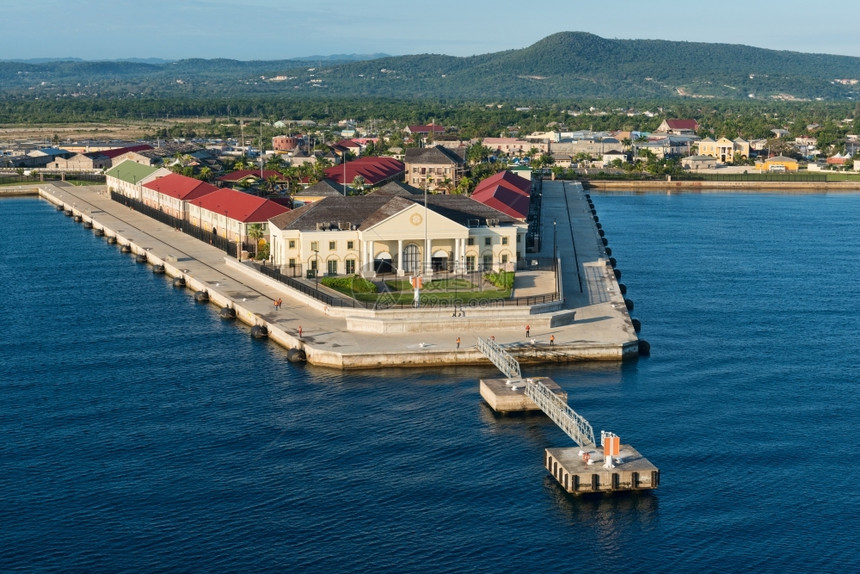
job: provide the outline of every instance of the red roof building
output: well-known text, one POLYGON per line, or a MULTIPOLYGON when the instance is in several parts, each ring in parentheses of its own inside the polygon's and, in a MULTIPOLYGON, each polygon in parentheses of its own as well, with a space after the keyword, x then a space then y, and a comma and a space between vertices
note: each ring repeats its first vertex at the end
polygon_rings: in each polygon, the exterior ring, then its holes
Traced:
POLYGON ((363 157, 325 169, 325 177, 341 185, 351 185, 357 176, 361 176, 364 180, 366 186, 371 187, 381 185, 388 182, 402 179, 405 172, 405 167, 403 163, 393 158, 385 157, 363 157))
POLYGON ((101 155, 106 156, 113 160, 115 158, 126 153, 133 152, 137 152, 150 150, 155 149, 151 146, 146 144, 139 145, 101 151, 97 153, 101 155))
POLYGON ((254 224, 262 225, 264 234, 268 235, 268 219, 290 211, 290 209, 273 201, 228 188, 222 188, 188 202, 188 219, 194 225, 213 232, 217 235, 226 237, 232 241, 248 241, 248 227, 254 224))
POLYGON ((431 133, 436 134, 443 134, 446 129, 442 126, 431 124, 429 125, 413 125, 407 126, 406 130, 413 135, 426 135, 431 133))
POLYGON ((700 126, 697 121, 693 119, 665 119, 660 125, 655 132, 679 135, 694 135, 700 126))
POLYGON ((531 182, 509 171, 504 171, 485 179, 478 184, 471 198, 515 218, 523 221, 527 218, 530 204, 531 182))
POLYGON ((203 196, 219 189, 212 185, 193 178, 177 174, 170 174, 141 185, 141 194, 143 203, 183 220, 186 212, 186 202, 203 196))
POLYGON ((287 182, 281 172, 274 170, 266 170, 252 169, 247 170, 239 170, 231 172, 217 178, 217 181, 234 184, 243 183, 243 184, 252 183, 259 181, 267 181, 274 176, 276 182, 281 183, 287 182))

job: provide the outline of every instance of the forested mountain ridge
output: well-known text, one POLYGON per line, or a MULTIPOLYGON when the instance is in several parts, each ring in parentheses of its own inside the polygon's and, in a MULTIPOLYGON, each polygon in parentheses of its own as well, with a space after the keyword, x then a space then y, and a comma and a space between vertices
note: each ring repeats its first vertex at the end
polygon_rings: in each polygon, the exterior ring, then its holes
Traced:
POLYGON ((693 98, 815 100, 844 101, 860 97, 860 58, 762 49, 740 45, 654 40, 615 40, 577 31, 554 34, 526 48, 468 57, 457 57, 431 54, 383 57, 357 61, 353 58, 312 60, 244 61, 225 59, 193 59, 162 63, 61 61, 45 63, 0 62, 0 98, 12 99, 86 97, 97 98, 291 96, 318 94, 328 97, 380 97, 410 99, 426 98, 452 100, 537 100, 583 98, 693 98))

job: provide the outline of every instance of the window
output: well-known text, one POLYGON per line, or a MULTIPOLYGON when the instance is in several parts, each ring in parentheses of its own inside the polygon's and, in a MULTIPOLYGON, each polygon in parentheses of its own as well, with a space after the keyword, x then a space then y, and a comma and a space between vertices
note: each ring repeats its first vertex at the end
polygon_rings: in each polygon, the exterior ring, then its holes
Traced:
POLYGON ((508 237, 502 237, 501 242, 502 245, 508 245, 508 237))
POLYGON ((315 271, 318 269, 318 260, 315 258, 313 258, 310 262, 310 268, 315 271))
POLYGON ((492 244, 492 238, 490 237, 486 237, 484 240, 485 247, 486 246, 491 246, 492 244))
POLYGON ((475 238, 473 237, 468 237, 467 240, 467 245, 471 246, 475 245, 475 238))
POLYGON ((508 256, 507 254, 503 254, 502 256, 501 254, 501 263, 504 264, 508 263, 508 256))
POLYGON ((516 238, 517 243, 518 245, 522 243, 522 237, 519 233, 516 238))
POLYGON ((296 259, 294 258, 290 258, 289 261, 288 266, 291 268, 295 268, 296 266, 296 259))
POLYGON ((349 275, 353 275, 355 274, 356 262, 354 259, 349 259, 345 261, 345 273, 349 275))
POLYGON ((319 251, 319 242, 317 241, 313 241, 310 243, 310 247, 311 251, 319 251))
POLYGON ((354 241, 347 241, 347 249, 350 250, 354 249, 354 241))
POLYGON ((402 265, 403 270, 407 273, 420 272, 420 256, 419 247, 414 244, 409 244, 404 247, 402 257, 403 262, 402 265))
POLYGON ((331 251, 337 250, 336 249, 336 241, 329 241, 328 249, 331 251))
POLYGON ((488 270, 492 268, 492 255, 484 255, 483 258, 483 264, 484 270, 488 270))
POLYGON ((291 249, 295 249, 296 247, 296 240, 292 240, 292 239, 288 241, 288 248, 291 249))
POLYGON ((476 257, 473 255, 469 255, 467 256, 466 257, 466 267, 467 271, 472 272, 474 272, 476 267, 476 257))
POLYGON ((337 260, 329 260, 327 263, 327 274, 330 275, 336 275, 337 273, 337 260))

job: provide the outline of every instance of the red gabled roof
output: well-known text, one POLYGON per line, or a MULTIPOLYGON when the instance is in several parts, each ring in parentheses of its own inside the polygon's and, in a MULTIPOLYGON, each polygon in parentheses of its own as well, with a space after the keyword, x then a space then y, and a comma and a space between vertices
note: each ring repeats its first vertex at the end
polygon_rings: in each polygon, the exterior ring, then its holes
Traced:
POLYGON ((383 157, 365 157, 345 162, 344 164, 326 168, 325 177, 332 180, 341 185, 344 183, 344 171, 346 171, 346 184, 351 185, 356 176, 361 175, 364 179, 367 185, 374 185, 397 176, 405 171, 405 167, 403 163, 393 158, 383 157))
POLYGON ((511 172, 506 170, 498 173, 485 179, 478 183, 473 194, 478 192, 486 188, 492 188, 499 185, 518 192, 529 198, 531 190, 531 182, 524 178, 511 172))
POLYGON ((262 223, 273 217, 290 211, 289 209, 272 201, 231 189, 223 188, 189 202, 193 205, 244 223, 262 223))
POLYGON ((150 150, 155 149, 151 146, 146 144, 139 145, 107 150, 99 152, 100 154, 108 157, 112 159, 126 153, 150 150))
POLYGON ((333 145, 335 145, 347 148, 361 148, 361 144, 353 139, 345 139, 333 145))
POLYGON ((501 185, 494 185, 475 192, 471 196, 472 199, 506 214, 512 217, 522 220, 526 219, 528 215, 530 201, 529 197, 524 195, 518 191, 501 185))
POLYGON ((217 187, 202 181, 189 177, 178 174, 170 174, 145 184, 143 186, 165 195, 183 200, 189 201, 203 196, 218 190, 217 187))
POLYGON ((283 174, 275 170, 262 170, 262 178, 260 170, 249 169, 247 170, 237 170, 216 178, 220 181, 229 182, 238 182, 248 178, 267 180, 274 176, 279 181, 283 181, 284 177, 283 174))
POLYGON ((692 130, 694 131, 698 129, 698 122, 693 119, 667 119, 666 121, 668 126, 672 129, 692 130))
POLYGON ((444 126, 436 125, 411 125, 407 127, 411 133, 443 133, 445 130, 444 126))

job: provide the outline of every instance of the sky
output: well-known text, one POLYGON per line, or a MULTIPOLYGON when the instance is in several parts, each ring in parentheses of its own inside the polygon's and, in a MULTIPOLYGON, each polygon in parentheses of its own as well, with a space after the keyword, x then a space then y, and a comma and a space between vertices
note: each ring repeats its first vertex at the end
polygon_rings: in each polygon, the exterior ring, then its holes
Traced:
POLYGON ((133 58, 229 58, 239 60, 269 60, 337 54, 438 54, 466 56, 524 48, 556 32, 579 31, 616 39, 652 39, 737 44, 780 50, 860 56, 860 3, 855 0, 833 0, 820 4, 798 0, 765 3, 731 0, 715 3, 683 3, 673 0, 586 2, 579 0, 540 0, 529 2, 505 0, 436 0, 429 2, 382 0, 114 0, 105 3, 91 0, 42 0, 33 4, 17 0, 3 0, 0 12, 0 60, 73 57, 88 60, 109 60, 133 58))

